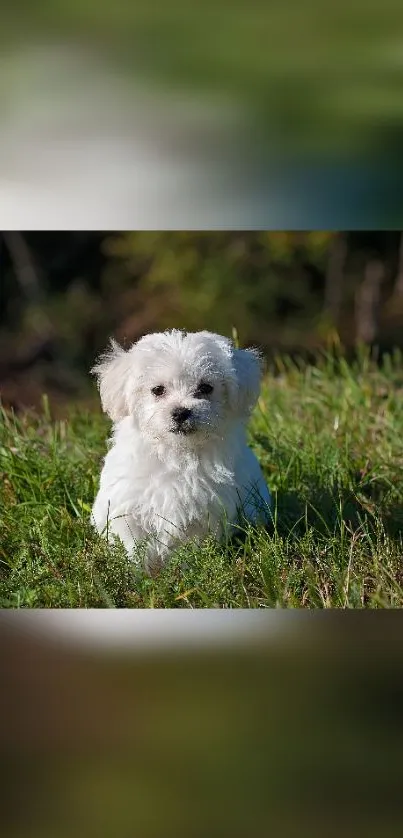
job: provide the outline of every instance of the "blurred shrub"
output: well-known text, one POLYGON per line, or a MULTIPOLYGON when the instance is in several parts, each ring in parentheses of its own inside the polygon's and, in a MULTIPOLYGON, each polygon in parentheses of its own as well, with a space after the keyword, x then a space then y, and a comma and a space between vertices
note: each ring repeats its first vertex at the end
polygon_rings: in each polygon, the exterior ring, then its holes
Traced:
POLYGON ((107 240, 105 247, 109 256, 117 262, 117 275, 121 283, 138 280, 141 294, 145 296, 164 294, 165 305, 159 316, 159 327, 181 326, 191 329, 206 328, 231 335, 232 326, 237 325, 243 341, 259 340, 263 345, 273 342, 267 331, 274 331, 281 324, 282 340, 286 336, 288 324, 294 332, 297 320, 299 330, 312 329, 312 319, 320 315, 322 303, 321 284, 315 276, 325 269, 328 250, 334 237, 333 233, 229 232, 179 232, 142 233, 137 232, 122 234, 107 240))

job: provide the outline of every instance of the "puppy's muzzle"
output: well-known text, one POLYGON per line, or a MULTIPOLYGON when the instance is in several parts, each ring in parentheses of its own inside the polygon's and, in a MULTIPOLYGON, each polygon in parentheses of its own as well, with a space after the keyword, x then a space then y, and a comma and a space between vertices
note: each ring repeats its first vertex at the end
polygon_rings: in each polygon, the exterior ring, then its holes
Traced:
POLYGON ((178 433, 187 434, 193 432, 195 428, 193 420, 193 413, 191 409, 182 407, 178 407, 172 410, 172 416, 173 424, 171 430, 174 433, 178 433))

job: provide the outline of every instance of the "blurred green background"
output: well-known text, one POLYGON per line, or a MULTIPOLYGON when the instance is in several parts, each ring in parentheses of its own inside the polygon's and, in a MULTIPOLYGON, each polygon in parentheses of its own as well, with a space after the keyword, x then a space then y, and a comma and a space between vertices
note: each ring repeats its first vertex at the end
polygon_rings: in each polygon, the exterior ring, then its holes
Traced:
POLYGON ((387 352, 403 345, 403 238, 400 232, 214 232, 28 232, 3 232, 0 237, 0 386, 4 403, 18 407, 40 404, 43 391, 58 403, 91 399, 93 392, 88 372, 97 354, 103 350, 112 335, 126 347, 146 332, 167 328, 208 329, 232 336, 234 326, 243 345, 258 344, 270 359, 280 352, 314 357, 319 350, 341 344, 353 353, 358 343, 366 343, 387 352))
POLYGON ((401 93, 403 74, 402 5, 396 0, 385 0, 381 8, 371 0, 359 0, 353 4, 343 0, 334 5, 311 0, 289 2, 252 0, 246 5, 238 0, 206 0, 201 4, 195 0, 170 0, 157 4, 138 0, 134 3, 118 0, 113 4, 100 0, 41 0, 34 4, 24 0, 13 3, 4 3, 1 39, 8 45, 28 39, 69 39, 96 50, 130 76, 165 86, 184 86, 191 90, 223 92, 246 104, 264 127, 263 136, 272 143, 280 140, 282 151, 358 154, 359 158, 399 150, 403 121, 403 104, 401 93))
MULTIPOLYGON (((93 146, 99 138, 113 144, 91 176, 94 191, 122 157, 116 138, 139 136, 166 158, 168 171, 189 152, 190 162, 184 168, 188 207, 196 207, 193 227, 207 227, 198 216, 203 180, 195 192, 189 175, 200 165, 211 180, 204 182, 212 212, 222 207, 222 226, 322 228, 403 226, 403 169, 401 162, 403 127, 403 10, 398 0, 385 0, 381 7, 371 0, 325 4, 315 0, 228 2, 224 0, 166 0, 162 3, 91 0, 40 0, 36 3, 6 0, 2 8, 0 78, 1 139, 13 137, 0 162, 0 181, 4 179, 4 207, 17 205, 20 215, 29 199, 34 214, 34 195, 13 190, 19 177, 26 182, 27 155, 36 160, 45 147, 52 149, 30 173, 43 187, 46 166, 66 191, 75 165, 65 181, 60 173, 72 149, 63 137, 75 134, 75 154, 85 141, 85 130, 80 128, 82 96, 86 96, 86 121, 91 117, 91 96, 85 85, 93 88, 94 121, 101 118, 98 109, 103 96, 105 123, 94 128, 93 146), (147 113, 138 115, 138 104, 132 104, 139 91, 147 113), (231 221, 231 211, 236 205, 238 222, 231 221), (55 166, 55 147, 61 153, 55 166)), ((138 188, 137 180, 127 160, 122 166, 133 191, 138 188)), ((134 165, 139 162, 139 148, 135 144, 128 153, 134 165)), ((154 217, 160 219, 158 198, 151 194, 154 217)), ((153 223, 162 229, 173 225, 165 208, 166 223, 153 223)), ((133 218, 141 200, 137 194, 130 211, 133 218)), ((124 201, 114 198, 117 217, 124 201)), ((188 226, 183 213, 175 228, 188 226)), ((157 166, 151 163, 147 171, 151 180, 157 166)), ((131 224, 118 222, 112 226, 140 226, 132 220, 131 224)), ((68 227, 75 227, 71 208, 68 227)), ((169 202, 177 205, 174 189, 169 202)), ((163 171, 159 185, 164 194, 163 171)))

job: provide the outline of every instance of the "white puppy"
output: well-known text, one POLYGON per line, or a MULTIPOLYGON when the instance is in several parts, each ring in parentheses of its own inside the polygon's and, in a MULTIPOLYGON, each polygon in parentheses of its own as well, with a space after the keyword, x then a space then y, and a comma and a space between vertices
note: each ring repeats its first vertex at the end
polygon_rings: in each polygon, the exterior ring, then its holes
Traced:
POLYGON ((114 422, 111 446, 104 461, 99 490, 92 511, 92 520, 98 531, 119 537, 130 555, 139 541, 146 544, 146 570, 151 573, 158 569, 176 546, 191 539, 201 539, 211 532, 218 538, 244 519, 252 522, 267 521, 271 499, 257 460, 246 444, 245 425, 259 395, 261 371, 259 355, 253 350, 237 350, 229 339, 206 331, 191 333, 174 330, 144 336, 126 352, 113 341, 110 351, 102 356, 93 370, 98 379, 103 408, 114 422))

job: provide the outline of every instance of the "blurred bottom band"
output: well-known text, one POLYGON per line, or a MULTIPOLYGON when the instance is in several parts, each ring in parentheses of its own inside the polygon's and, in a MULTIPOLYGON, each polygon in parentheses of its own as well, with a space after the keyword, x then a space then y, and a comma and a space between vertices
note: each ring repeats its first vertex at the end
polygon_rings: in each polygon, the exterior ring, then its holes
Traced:
MULTIPOLYGON (((134 612, 126 618, 126 633, 151 633, 151 622, 159 623, 153 645, 123 643, 123 628, 119 641, 93 643, 78 612, 70 612, 82 630, 74 636, 63 628, 63 611, 46 620, 15 612, 0 615, 0 646, 3 681, 0 738, 2 757, 2 821, 7 836, 112 836, 251 835, 256 830, 287 835, 400 835, 403 827, 401 754, 403 741, 401 718, 403 687, 399 614, 309 614, 260 613, 240 631, 236 624, 249 616, 243 611, 222 617, 223 631, 216 612, 194 613, 149 612, 145 618, 134 612), (216 642, 203 642, 203 622, 215 626, 216 642), (180 622, 184 636, 198 627, 200 642, 181 644, 180 622), (233 643, 221 641, 231 621, 234 627, 233 643), (165 623, 165 644, 156 640, 165 623), (170 632, 170 618, 177 626, 170 632)), ((117 637, 115 612, 93 612, 97 619, 117 637)))

